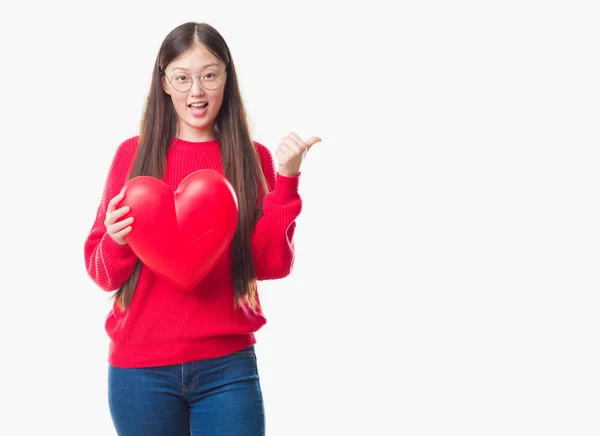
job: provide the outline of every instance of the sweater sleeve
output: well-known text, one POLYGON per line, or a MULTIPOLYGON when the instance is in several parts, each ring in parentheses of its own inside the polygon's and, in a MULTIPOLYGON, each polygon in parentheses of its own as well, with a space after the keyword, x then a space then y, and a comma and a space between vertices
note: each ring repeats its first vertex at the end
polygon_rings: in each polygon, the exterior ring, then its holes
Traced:
POLYGON ((258 280, 266 280, 282 278, 290 274, 294 261, 294 247, 293 238, 296 225, 295 221, 302 209, 302 202, 298 192, 299 176, 287 177, 276 173, 272 153, 264 146, 257 143, 261 164, 269 190, 263 200, 263 212, 256 225, 252 239, 252 246, 256 272, 258 280))
POLYGON ((108 205, 111 199, 119 193, 127 180, 129 171, 134 157, 136 142, 134 137, 120 144, 114 156, 109 170, 101 200, 97 211, 95 220, 84 244, 84 254, 87 273, 100 288, 106 291, 114 291, 121 287, 132 273, 138 258, 128 245, 119 245, 107 234, 104 222, 108 205))

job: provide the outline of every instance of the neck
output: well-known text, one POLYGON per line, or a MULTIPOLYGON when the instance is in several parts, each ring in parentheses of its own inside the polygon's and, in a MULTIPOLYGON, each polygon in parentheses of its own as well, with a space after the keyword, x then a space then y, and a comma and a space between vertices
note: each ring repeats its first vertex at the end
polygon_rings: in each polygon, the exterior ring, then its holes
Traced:
POLYGON ((188 126, 183 126, 178 126, 177 138, 185 141, 192 142, 205 142, 214 140, 216 137, 213 126, 212 125, 204 129, 195 129, 188 126))

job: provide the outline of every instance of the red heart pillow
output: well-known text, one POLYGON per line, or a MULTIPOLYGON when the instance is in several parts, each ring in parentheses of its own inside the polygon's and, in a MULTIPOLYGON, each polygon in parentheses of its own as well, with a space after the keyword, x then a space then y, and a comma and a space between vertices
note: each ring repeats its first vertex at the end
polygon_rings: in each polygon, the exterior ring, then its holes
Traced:
POLYGON ((204 169, 190 174, 182 180, 175 192, 166 183, 154 177, 140 176, 133 178, 126 183, 124 189, 124 197, 117 207, 130 206, 131 210, 127 216, 134 216, 131 232, 124 238, 139 258, 147 267, 179 288, 188 291, 193 289, 210 271, 231 243, 237 226, 238 218, 238 205, 235 191, 227 179, 217 171, 204 169))

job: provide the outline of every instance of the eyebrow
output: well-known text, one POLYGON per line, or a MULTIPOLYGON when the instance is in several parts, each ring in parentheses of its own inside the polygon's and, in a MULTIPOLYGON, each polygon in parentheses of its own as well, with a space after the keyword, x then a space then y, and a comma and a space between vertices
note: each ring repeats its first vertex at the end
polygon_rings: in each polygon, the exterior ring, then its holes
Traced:
MULTIPOLYGON (((202 67, 201 70, 203 70, 208 67, 215 66, 213 67, 218 67, 220 66, 216 63, 211 63, 202 67)), ((191 70, 181 67, 176 67, 171 71, 180 70, 188 72, 191 70)))

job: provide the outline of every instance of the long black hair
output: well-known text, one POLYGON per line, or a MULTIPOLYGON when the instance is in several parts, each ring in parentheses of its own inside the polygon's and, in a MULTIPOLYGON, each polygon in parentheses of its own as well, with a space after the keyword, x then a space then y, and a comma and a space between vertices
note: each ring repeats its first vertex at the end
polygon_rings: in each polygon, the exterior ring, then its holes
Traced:
MULTIPOLYGON (((256 148, 251 138, 233 60, 229 48, 221 34, 209 24, 189 22, 176 27, 166 36, 157 55, 152 75, 152 80, 140 128, 139 144, 129 178, 144 175, 162 178, 166 167, 166 157, 171 142, 177 133, 177 115, 169 95, 164 92, 162 81, 166 67, 188 50, 199 44, 203 45, 227 66, 223 102, 215 121, 215 135, 220 141, 221 157, 226 178, 231 182, 238 198, 239 221, 231 246, 232 252, 231 258, 235 298, 233 303, 236 307, 244 302, 256 307, 256 276, 251 249, 251 235, 261 212, 262 196, 267 193, 267 187, 256 148)), ((122 310, 126 310, 131 303, 141 270, 140 260, 124 285, 116 292, 115 297, 122 310)))

